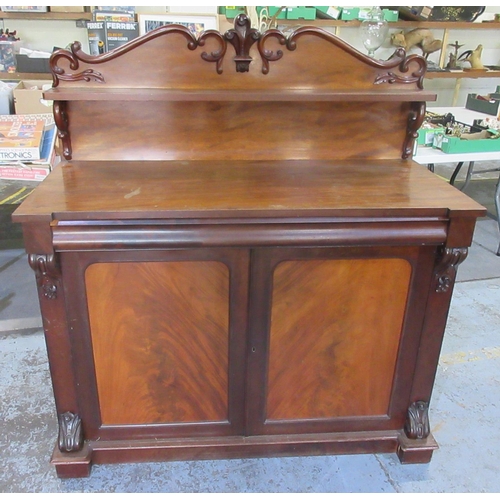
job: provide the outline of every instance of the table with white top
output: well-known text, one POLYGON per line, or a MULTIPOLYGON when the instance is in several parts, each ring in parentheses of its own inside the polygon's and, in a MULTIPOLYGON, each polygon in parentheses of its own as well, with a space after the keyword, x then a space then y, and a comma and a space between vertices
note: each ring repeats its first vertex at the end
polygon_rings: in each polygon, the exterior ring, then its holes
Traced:
MULTIPOLYGON (((474 173, 474 166, 476 162, 485 161, 499 161, 499 167, 481 170, 480 173, 493 172, 500 172, 500 151, 492 152, 480 152, 448 154, 438 149, 419 145, 413 158, 416 162, 430 167, 437 163, 458 163, 450 179, 450 184, 454 184, 456 178, 464 163, 468 161, 468 168, 465 182, 461 189, 465 189, 474 173)), ((454 116, 456 121, 471 125, 475 119, 491 118, 493 116, 460 107, 430 107, 428 110, 435 113, 444 115, 450 113, 454 116)), ((497 214, 497 219, 500 232, 500 175, 495 190, 495 203, 497 214)), ((500 257, 500 244, 496 254, 500 257)))

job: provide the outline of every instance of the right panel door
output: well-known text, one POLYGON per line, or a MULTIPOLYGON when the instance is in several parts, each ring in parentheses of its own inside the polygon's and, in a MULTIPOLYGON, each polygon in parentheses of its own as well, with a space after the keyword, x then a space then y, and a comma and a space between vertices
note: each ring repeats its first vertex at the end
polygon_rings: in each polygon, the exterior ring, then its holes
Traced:
POLYGON ((401 428, 405 418, 423 315, 422 297, 428 290, 433 254, 430 249, 411 248, 293 249, 260 249, 255 251, 252 262, 250 357, 248 394, 257 405, 249 405, 251 434, 309 432, 331 432, 401 428))

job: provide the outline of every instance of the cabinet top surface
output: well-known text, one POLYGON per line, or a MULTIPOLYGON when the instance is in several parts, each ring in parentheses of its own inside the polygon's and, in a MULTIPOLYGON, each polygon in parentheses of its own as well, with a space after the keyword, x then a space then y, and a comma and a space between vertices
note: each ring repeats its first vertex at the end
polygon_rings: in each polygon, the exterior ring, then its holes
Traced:
POLYGON ((14 219, 19 222, 58 220, 124 220, 242 218, 302 217, 353 217, 430 216, 445 217, 459 215, 474 217, 484 215, 485 211, 483 207, 421 166, 410 160, 307 160, 283 161, 250 161, 84 162, 74 161, 60 164, 14 213, 14 219))

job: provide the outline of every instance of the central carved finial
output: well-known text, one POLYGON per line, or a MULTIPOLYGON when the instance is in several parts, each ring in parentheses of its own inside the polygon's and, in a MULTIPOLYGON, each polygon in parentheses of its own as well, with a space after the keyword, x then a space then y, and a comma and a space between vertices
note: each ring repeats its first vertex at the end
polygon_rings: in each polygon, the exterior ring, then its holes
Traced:
POLYGON ((234 29, 228 30, 224 36, 226 40, 232 44, 236 52, 236 56, 234 60, 236 64, 236 72, 248 72, 250 63, 253 61, 249 54, 251 46, 258 41, 261 35, 257 29, 251 27, 250 19, 244 14, 240 14, 235 18, 234 29))

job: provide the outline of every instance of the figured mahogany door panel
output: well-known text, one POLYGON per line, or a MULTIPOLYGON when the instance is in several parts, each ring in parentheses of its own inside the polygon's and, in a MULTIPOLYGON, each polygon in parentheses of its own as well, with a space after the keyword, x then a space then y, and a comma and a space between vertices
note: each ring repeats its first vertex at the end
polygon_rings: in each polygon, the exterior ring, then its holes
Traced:
POLYGON ((350 259, 321 259, 283 261, 276 266, 272 275, 271 309, 269 320, 267 395, 265 403, 265 422, 292 421, 358 417, 388 417, 412 272, 412 266, 405 258, 366 258, 350 259))
POLYGON ((229 288, 229 269, 224 263, 213 261, 196 262, 112 262, 91 264, 86 270, 85 278, 91 337, 101 417, 103 425, 204 422, 228 421, 229 288))

